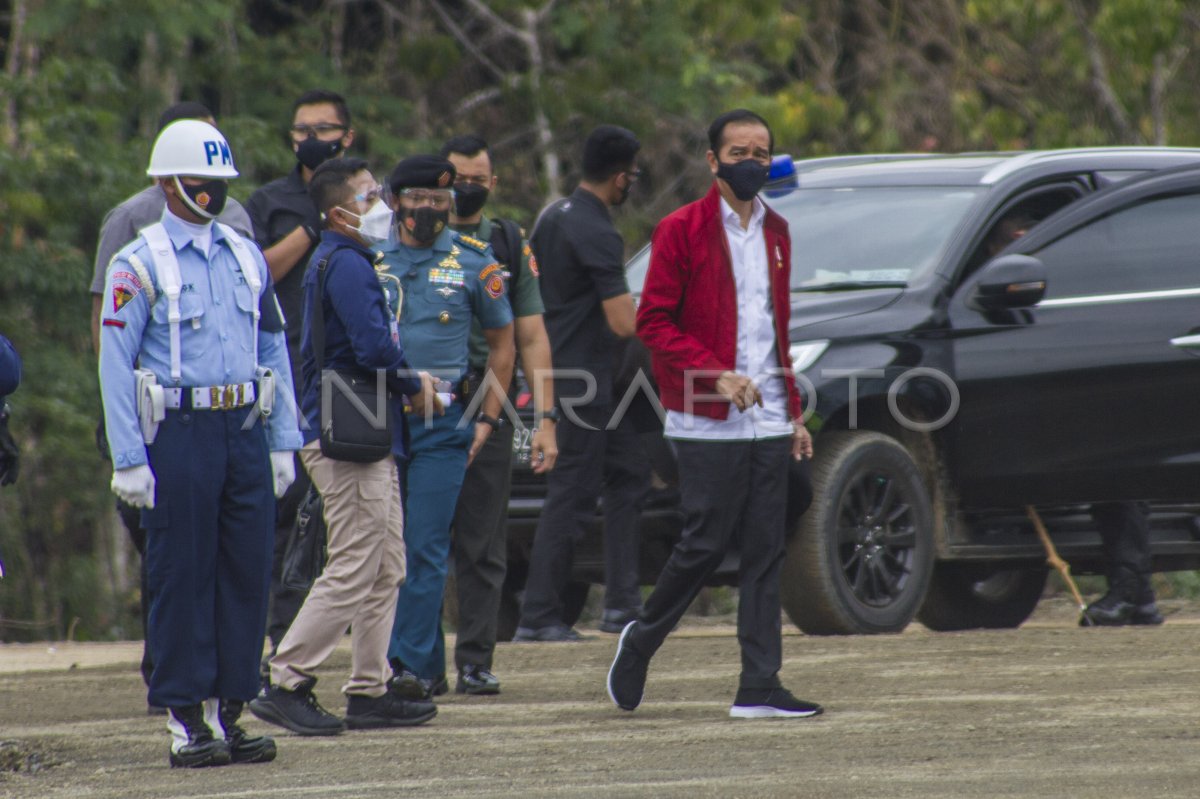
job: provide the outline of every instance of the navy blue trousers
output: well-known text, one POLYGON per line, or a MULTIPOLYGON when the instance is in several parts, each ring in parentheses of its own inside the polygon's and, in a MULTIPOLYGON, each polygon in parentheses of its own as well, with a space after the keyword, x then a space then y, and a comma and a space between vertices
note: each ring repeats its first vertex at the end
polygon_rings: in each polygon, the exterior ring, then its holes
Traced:
POLYGON ((169 411, 153 444, 148 447, 150 465, 156 476, 155 507, 142 512, 142 525, 147 532, 146 567, 151 599, 147 634, 155 662, 149 685, 149 704, 168 707, 187 706, 213 697, 248 701, 257 695, 267 611, 274 531, 275 503, 268 447, 261 421, 246 430, 241 429, 252 407, 230 411, 192 410, 169 411))

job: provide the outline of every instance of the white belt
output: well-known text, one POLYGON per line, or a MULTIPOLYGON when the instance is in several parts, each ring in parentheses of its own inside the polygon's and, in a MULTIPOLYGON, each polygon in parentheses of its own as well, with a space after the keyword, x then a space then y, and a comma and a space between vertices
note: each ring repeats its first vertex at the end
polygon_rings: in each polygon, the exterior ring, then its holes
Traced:
POLYGON ((182 405, 183 392, 190 392, 191 409, 226 410, 237 409, 254 403, 256 398, 255 385, 252 381, 246 383, 207 387, 185 388, 164 388, 165 409, 180 409, 182 405))

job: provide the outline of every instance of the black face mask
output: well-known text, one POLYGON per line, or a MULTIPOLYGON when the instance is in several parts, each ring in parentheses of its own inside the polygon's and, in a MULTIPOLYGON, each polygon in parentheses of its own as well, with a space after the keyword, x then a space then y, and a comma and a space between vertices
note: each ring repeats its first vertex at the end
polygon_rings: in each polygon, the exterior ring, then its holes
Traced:
POLYGON ((216 218, 223 210, 227 202, 228 188, 228 181, 221 179, 214 179, 198 185, 188 185, 176 178, 176 187, 182 191, 181 199, 192 211, 203 218, 210 219, 216 218))
POLYGON ((323 141, 314 136, 310 136, 297 145, 296 154, 297 159, 301 165, 313 171, 323 163, 338 154, 342 149, 341 138, 331 141, 323 141))
POLYGON ((414 209, 403 209, 400 223, 413 239, 423 244, 431 243, 448 224, 449 210, 440 211, 430 207, 421 207, 414 209))
POLYGON ((619 206, 624 204, 628 198, 633 185, 632 182, 626 182, 625 186, 620 189, 621 194, 613 206, 619 206))
POLYGON ((769 165, 763 165, 752 159, 746 159, 735 163, 718 162, 717 177, 725 181, 739 200, 746 201, 751 200, 761 189, 767 180, 770 170, 769 165))
POLYGON ((454 188, 454 200, 456 216, 465 218, 470 217, 481 211, 487 200, 490 192, 488 188, 474 183, 455 183, 454 188))

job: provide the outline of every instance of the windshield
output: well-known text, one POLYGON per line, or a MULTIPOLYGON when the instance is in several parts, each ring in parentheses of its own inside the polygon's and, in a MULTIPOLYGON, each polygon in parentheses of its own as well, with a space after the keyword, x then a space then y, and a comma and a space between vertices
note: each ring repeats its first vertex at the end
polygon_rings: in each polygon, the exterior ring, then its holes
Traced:
MULTIPOLYGON (((768 200, 770 205, 788 221, 792 242, 791 285, 793 290, 806 291, 907 283, 914 276, 933 267, 968 208, 982 190, 977 188, 925 186, 921 187, 802 188, 768 200)), ((648 245, 629 262, 628 283, 635 294, 640 293, 650 261, 648 245)))

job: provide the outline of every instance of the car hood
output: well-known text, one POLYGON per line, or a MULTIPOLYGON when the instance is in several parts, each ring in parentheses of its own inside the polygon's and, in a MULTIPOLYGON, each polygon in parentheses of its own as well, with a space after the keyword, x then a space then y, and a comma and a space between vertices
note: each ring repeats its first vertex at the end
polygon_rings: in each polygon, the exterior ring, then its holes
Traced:
POLYGON ((901 288, 886 288, 825 291, 795 292, 791 293, 791 316, 790 331, 794 334, 816 325, 871 312, 890 304, 900 297, 905 291, 901 288))

